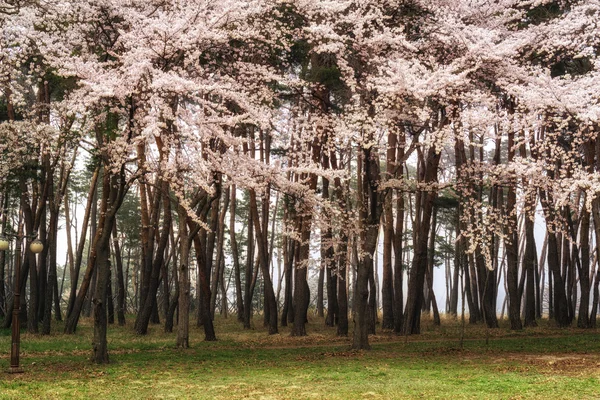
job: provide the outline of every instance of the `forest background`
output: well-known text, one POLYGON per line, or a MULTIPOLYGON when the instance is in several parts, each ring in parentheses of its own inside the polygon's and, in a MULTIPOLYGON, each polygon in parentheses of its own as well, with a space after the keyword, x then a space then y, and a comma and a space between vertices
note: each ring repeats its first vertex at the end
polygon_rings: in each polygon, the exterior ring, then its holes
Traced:
POLYGON ((458 315, 463 306, 471 323, 495 328, 506 314, 514 331, 533 326, 544 316, 559 326, 595 327, 599 303, 600 176, 599 97, 600 3, 596 1, 393 1, 274 1, 23 1, 0 1, 0 189, 2 233, 10 239, 9 249, 0 253, 0 314, 4 328, 10 328, 16 281, 20 282, 20 319, 31 333, 50 334, 53 319, 64 319, 64 332, 74 334, 81 316, 94 316, 93 361, 108 363, 107 324, 126 324, 125 313, 134 314, 136 334, 146 335, 150 323, 162 323, 180 347, 189 347, 190 319, 205 332, 205 341, 215 340, 214 314, 235 315, 246 330, 259 317, 272 335, 289 322, 293 336, 304 336, 310 306, 343 336, 351 334, 354 349, 367 349, 376 327, 405 335, 420 334, 421 313, 458 315), (45 248, 38 257, 28 250, 32 238, 40 238, 45 248))

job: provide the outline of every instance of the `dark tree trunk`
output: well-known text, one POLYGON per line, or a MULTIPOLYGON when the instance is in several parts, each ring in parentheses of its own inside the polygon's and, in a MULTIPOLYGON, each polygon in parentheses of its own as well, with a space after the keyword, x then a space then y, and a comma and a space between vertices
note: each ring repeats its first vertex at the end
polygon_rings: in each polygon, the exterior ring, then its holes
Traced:
POLYGON ((490 328, 498 328, 498 324, 496 310, 497 286, 496 287, 497 273, 496 269, 490 270, 485 267, 485 261, 482 254, 476 254, 476 261, 478 272, 482 278, 481 281, 483 289, 481 297, 483 315, 486 325, 490 328))
MULTIPOLYGON (((319 268, 319 272, 317 284, 317 290, 316 311, 318 318, 324 318, 325 315, 324 310, 324 297, 325 275, 326 268, 324 264, 325 261, 323 255, 321 258, 321 267, 319 268)), ((323 254, 323 249, 320 253, 323 254)))
POLYGON ((49 249, 49 258, 48 279, 47 283, 44 313, 42 327, 42 334, 46 335, 50 334, 52 313, 53 298, 55 290, 57 286, 57 249, 56 245, 57 239, 59 210, 56 204, 54 204, 53 198, 50 199, 51 207, 50 223, 48 239, 49 249))
MULTIPOLYGON (((7 311, 6 295, 5 286, 5 282, 8 283, 6 276, 7 257, 6 256, 7 251, 0 251, 0 320, 10 315, 7 311)), ((9 201, 9 195, 8 191, 4 191, 2 198, 2 209, 6 210, 1 213, 0 219, 1 218, 0 224, 2 228, 2 232, 6 232, 9 201)))
MULTIPOLYGON (((109 232, 104 232, 100 237, 96 244, 96 260, 97 276, 95 292, 93 297, 94 311, 94 329, 92 361, 98 364, 104 364, 109 362, 107 336, 107 314, 106 303, 110 264, 109 261, 109 247, 110 233, 112 229, 111 225, 115 219, 109 217, 105 221, 104 225, 101 229, 109 232)), ((103 189, 109 189, 106 185, 103 189)))
POLYGON ((237 320, 242 323, 244 319, 244 313, 243 292, 241 282, 241 271, 240 267, 238 246, 236 238, 236 232, 235 221, 237 201, 236 190, 236 185, 231 185, 230 218, 229 230, 233 265, 234 265, 234 274, 236 293, 236 302, 237 320))
MULTIPOLYGON (((70 272, 71 287, 66 315, 66 321, 72 320, 72 313, 77 297, 77 288, 86 240, 91 211, 93 203, 94 194, 96 190, 99 174, 99 167, 97 167, 93 173, 88 194, 86 207, 82 224, 82 228, 73 271, 70 272)), ((65 333, 74 333, 76 324, 72 327, 72 331, 67 331, 67 324, 65 324, 65 333)), ((80 318, 78 314, 75 318, 76 319, 80 318)), ((94 240, 93 235, 91 240, 94 240)))
MULTIPOLYGON (((509 306, 509 312, 508 312, 512 330, 518 330, 522 329, 522 322, 520 318, 521 298, 518 286, 518 280, 519 248, 516 204, 516 179, 511 179, 507 194, 506 209, 505 213, 510 225, 505 228, 505 236, 509 239, 505 241, 507 269, 506 276, 508 290, 509 306)), ((508 136, 508 163, 513 162, 515 153, 514 149, 515 145, 514 140, 514 130, 509 129, 508 136)), ((495 164, 499 165, 500 139, 496 140, 496 151, 495 164)), ((485 290, 491 289, 488 285, 485 290)), ((498 191, 497 186, 493 190, 498 191)), ((486 313, 486 322, 488 317, 486 313)))
POLYGON ((125 279, 126 279, 123 275, 123 264, 121 251, 119 242, 118 238, 117 225, 116 222, 113 226, 113 230, 112 234, 113 240, 114 257, 116 264, 117 286, 117 318, 119 326, 124 326, 126 323, 125 315, 126 311, 125 294, 125 279))
POLYGON ((581 253, 579 275, 579 282, 581 290, 581 295, 579 305, 577 324, 578 328, 590 328, 589 310, 590 302, 590 291, 591 287, 589 273, 590 275, 590 246, 589 242, 590 220, 590 214, 584 203, 583 209, 581 213, 580 232, 580 244, 579 248, 581 253))
MULTIPOLYGON (((108 324, 114 324, 114 316, 115 310, 113 297, 112 282, 112 264, 109 257, 108 271, 107 288, 107 318, 108 324)), ((109 245, 110 247, 110 240, 109 245)), ((110 250, 109 253, 110 255, 110 250)))
POLYGON ((307 279, 308 267, 306 263, 309 257, 310 224, 310 220, 307 221, 308 217, 300 218, 298 225, 302 227, 301 232, 302 243, 298 244, 298 249, 294 267, 295 272, 294 276, 293 299, 294 311, 293 326, 291 332, 291 336, 306 336, 306 325, 308 308, 310 300, 310 291, 307 279))
MULTIPOLYGON (((600 299, 600 246, 596 246, 596 258, 593 289, 593 297, 590 318, 590 325, 593 329, 597 327, 597 316, 600 299)), ((594 223, 594 234, 596 243, 600 243, 600 200, 596 198, 592 202, 592 215, 594 223)), ((600 147, 600 139, 597 143, 597 147, 600 147)), ((599 158, 598 163, 600 163, 600 151, 599 154, 599 158)))
MULTIPOLYGON (((90 317, 92 310, 92 300, 94 288, 96 287, 96 268, 94 267, 91 271, 91 291, 87 292, 84 299, 83 308, 83 313, 85 317, 90 317)), ((97 234, 98 220, 97 212, 98 210, 98 194, 96 190, 92 195, 93 200, 92 203, 91 216, 90 237, 95 238, 97 234)), ((91 248, 88 248, 88 262, 87 260, 88 266, 92 264, 92 252, 91 248)), ((94 259, 93 263, 95 263, 95 254, 94 259)))
POLYGON ((258 215, 258 210, 257 206, 256 195, 254 191, 250 189, 250 211, 253 216, 254 228, 256 233, 256 237, 258 245, 259 257, 259 261, 263 278, 265 302, 265 310, 268 310, 268 322, 269 334, 278 334, 277 321, 278 314, 276 301, 269 269, 270 264, 269 260, 269 256, 267 236, 267 232, 263 230, 264 226, 261 225, 258 215))
MULTIPOLYGON (((526 274, 524 305, 525 310, 524 323, 524 327, 533 327, 537 326, 536 317, 538 316, 538 306, 540 301, 539 290, 539 282, 536 247, 534 231, 534 221, 535 215, 534 211, 536 206, 537 200, 536 192, 530 190, 525 192, 525 203, 524 207, 525 217, 525 248, 523 260, 523 273, 526 274), (536 296, 536 287, 539 293, 536 296)), ((521 143, 519 147, 520 155, 524 160, 527 157, 526 144, 526 138, 523 130, 520 130, 520 137, 521 143)), ((527 187, 528 183, 527 179, 523 179, 523 186, 527 187)), ((532 138, 531 147, 535 144, 532 138)), ((541 318, 541 309, 539 315, 541 318)))
MULTIPOLYGON (((393 238, 394 262, 394 331, 397 334, 401 333, 403 328, 404 314, 404 304, 403 281, 404 272, 403 253, 404 220, 405 216, 404 204, 405 200, 403 191, 398 190, 396 194, 396 222, 395 233, 393 238)), ((405 134, 402 130, 399 134, 396 159, 397 167, 397 176, 403 176, 404 172, 403 160, 405 155, 405 149, 406 143, 405 138, 405 134)))
POLYGON ((377 247, 380 219, 383 209, 382 195, 379 191, 380 170, 377 149, 370 148, 363 148, 358 161, 357 176, 358 198, 357 205, 359 213, 361 256, 358 257, 356 288, 354 294, 355 325, 353 338, 352 349, 371 349, 368 340, 369 325, 373 323, 373 309, 374 283, 369 289, 369 280, 372 279, 374 254, 377 247), (371 304, 368 303, 371 295, 371 304))
MULTIPOLYGON (((408 289, 408 293, 404 325, 404 334, 420 334, 420 326, 421 306, 423 299, 423 288, 427 263, 427 252, 428 237, 430 230, 430 226, 434 203, 437 194, 434 190, 427 192, 419 192, 417 198, 421 200, 416 202, 417 211, 416 212, 417 218, 416 225, 414 229, 415 235, 414 254, 410 274, 408 289)), ((426 184, 432 184, 437 182, 437 172, 441 153, 437 153, 435 147, 431 146, 425 159, 420 161, 421 175, 418 179, 426 184)))
MULTIPOLYGON (((328 326, 334 326, 338 321, 338 315, 337 284, 338 280, 335 272, 334 255, 333 234, 332 221, 328 218, 328 225, 322 234, 321 239, 321 247, 322 271, 326 279, 327 313, 325 323, 328 326)), ((329 192, 330 181, 326 178, 322 178, 322 197, 327 203, 330 199, 330 190, 329 192)), ((325 151, 323 154, 322 167, 326 169, 330 167, 329 157, 325 151)), ((322 293, 321 285, 320 289, 322 293)))
MULTIPOLYGON (((349 324, 348 317, 348 302, 347 285, 348 273, 347 269, 348 231, 347 226, 342 225, 339 233, 340 239, 339 249, 337 251, 337 295, 336 299, 337 303, 337 336, 347 336, 349 324)), ((334 178, 334 185, 335 189, 334 194, 338 205, 341 210, 346 211, 348 202, 347 201, 345 191, 340 178, 334 178)), ((330 151, 329 163, 332 169, 336 170, 340 169, 337 160, 337 156, 335 151, 330 151)))
MULTIPOLYGON (((221 193, 221 176, 219 174, 215 181, 218 187, 218 195, 212 204, 210 212, 210 218, 209 222, 210 226, 210 230, 206 234, 206 240, 205 249, 206 253, 205 260, 205 269, 210 291, 207 304, 200 306, 208 309, 211 320, 214 319, 214 309, 212 299, 216 299, 216 292, 218 289, 218 265, 214 261, 215 245, 217 241, 217 233, 219 225, 219 209, 221 193), (215 275, 213 275, 213 268, 215 271, 215 275)), ((205 295, 201 295, 200 300, 204 299, 205 295)))
POLYGON ((289 322, 293 322, 293 278, 294 270, 293 266, 296 250, 296 242, 288 237, 284 237, 284 245, 286 249, 284 259, 284 278, 285 282, 284 297, 284 302, 282 310, 281 323, 282 326, 287 326, 289 322))
POLYGON ((373 267, 373 261, 368 255, 359 261, 357 274, 356 289, 354 292, 354 300, 353 300, 355 312, 354 331, 352 348, 357 349, 371 349, 368 340, 368 315, 367 311, 369 291, 368 284, 369 272, 373 267))
POLYGON ((540 189, 540 197, 546 218, 546 222, 551 228, 548 232, 548 255, 547 259, 549 269, 551 273, 551 294, 552 314, 558 326, 563 327, 569 326, 571 322, 564 281, 561 273, 558 241, 555 233, 552 229, 554 224, 553 203, 551 195, 540 189))
MULTIPOLYGON (((158 227, 160 215, 162 194, 161 190, 166 183, 159 181, 152 195, 147 184, 140 184, 140 195, 141 217, 142 224, 140 237, 142 254, 141 260, 140 271, 139 308, 134 325, 136 332, 141 333, 146 329, 152 315, 152 308, 154 305, 155 294, 150 293, 152 284, 155 279, 152 274, 157 275, 154 271, 155 267, 160 268, 154 261, 154 255, 156 252, 156 257, 163 257, 163 253, 154 250, 156 243, 156 236, 158 233, 158 227), (148 205, 150 199, 151 206, 148 205)), ((162 243, 162 236, 160 240, 162 243)))
MULTIPOLYGON (((392 246, 394 238, 394 225, 392 205, 393 193, 391 190, 384 198, 383 245, 382 298, 382 329, 394 329, 394 281, 392 265, 392 246)), ((388 136, 387 161, 387 171, 388 179, 394 178, 394 174, 396 158, 396 134, 392 131, 388 136)))
POLYGON ((548 232, 548 265, 552 275, 552 282, 553 304, 554 318, 559 327, 564 327, 569 326, 571 322, 569 315, 566 293, 563 279, 560 272, 558 245, 554 232, 548 232))
MULTIPOLYGON (((217 234, 216 237, 217 241, 216 252, 216 258, 214 271, 212 276, 211 287, 211 292, 210 309, 212 318, 214 319, 216 304, 218 289, 224 273, 222 267, 224 264, 222 261, 223 253, 225 225, 225 217, 229 206, 230 196, 229 190, 225 190, 224 193, 223 206, 218 217, 218 222, 216 230, 217 234)), ((221 296, 226 297, 226 293, 222 292, 221 296)), ((218 204, 214 207, 218 209, 218 204)))
MULTIPOLYGON (((328 326, 334 326, 338 321, 337 281, 337 276, 334 271, 334 252, 333 237, 332 222, 329 218, 327 227, 322 234, 321 243, 322 272, 326 281, 327 307, 327 313, 325 323, 328 326)), ((327 203, 330 199, 330 190, 329 192, 330 181, 326 178, 322 178, 322 197, 327 203)), ((322 167, 325 169, 330 167, 329 157, 325 151, 323 154, 322 167)), ((319 282, 320 297, 323 298, 323 283, 319 282)), ((319 279, 321 280, 321 275, 319 279)))
MULTIPOLYGON (((456 239, 454 246, 454 268, 452 278, 452 288, 450 298, 449 313, 454 317, 458 317, 459 276, 459 272, 461 269, 461 258, 462 256, 461 251, 460 240, 456 239)), ((458 239, 459 233, 459 226, 460 222, 458 219, 458 212, 456 215, 457 218, 455 222, 456 230, 456 236, 458 239)))
MULTIPOLYGON (((457 252, 455 269, 456 267, 458 271, 462 270, 465 277, 464 281, 465 285, 464 290, 469 309, 469 323, 473 324, 479 321, 481 318, 477 297, 477 290, 473 290, 474 288, 472 283, 476 277, 470 272, 474 271, 471 265, 470 258, 466 253, 468 247, 467 240, 462 234, 466 227, 466 223, 462 220, 464 213, 464 200, 472 194, 463 195, 461 192, 457 213, 457 239, 456 248, 457 252)), ((458 129, 455 129, 455 159, 457 180, 458 184, 467 185, 468 176, 462 170, 467 163, 467 159, 464 142, 460 137, 458 129)))
POLYGON ((198 268, 198 275, 200 290, 199 296, 201 297, 199 300, 199 311, 198 315, 202 321, 202 326, 204 327, 205 337, 204 341, 215 341, 217 340, 212 320, 210 314, 210 288, 209 279, 207 275, 206 262, 206 244, 202 242, 200 235, 195 235, 193 240, 194 244, 198 268))
POLYGON ((179 271, 178 276, 178 293, 179 297, 177 302, 179 306, 178 318, 177 337, 176 343, 178 348, 189 348, 189 328, 190 294, 189 256, 191 242, 188 234, 187 219, 187 213, 185 208, 181 205, 178 206, 179 228, 179 233, 180 237, 179 244, 180 248, 179 263, 177 267, 179 271))
MULTIPOLYGON (((301 241, 298 246, 298 250, 295 265, 296 272, 295 274, 293 295, 294 313, 294 324, 290 334, 293 336, 306 336, 306 324, 310 299, 310 290, 308 284, 308 263, 310 250, 309 245, 311 235, 312 221, 312 210, 308 209, 302 205, 304 215, 297 217, 297 227, 300 233, 301 241)), ((313 163, 318 164, 321 160, 321 138, 315 137, 311 144, 312 158, 313 163)), ((317 186, 317 176, 310 173, 308 185, 309 190, 315 191, 317 186)))
MULTIPOLYGON (((37 264, 36 255, 29 251, 29 241, 26 241, 25 257, 28 259, 29 269, 29 304, 27 324, 29 333, 38 333, 38 307, 39 303, 38 296, 39 294, 37 264)), ((34 219, 34 211, 31 206, 28 196, 28 188, 24 178, 20 178, 21 200, 21 208, 24 216, 26 236, 30 237, 35 236, 34 219)), ((25 298, 24 294, 21 299, 25 298)))
MULTIPOLYGON (((524 272, 527 273, 525 287, 525 310, 524 327, 533 327, 537 326, 536 318, 537 310, 536 292, 536 273, 538 268, 537 264, 536 247, 534 231, 534 221, 531 221, 526 215, 525 219, 526 243, 524 258, 524 272)), ((530 202, 531 206, 536 202, 530 202)))
POLYGON ((254 239, 253 218, 251 213, 248 213, 248 220, 247 224, 248 228, 246 259, 245 271, 244 294, 244 316, 243 325, 244 329, 250 329, 251 325, 250 323, 253 310, 252 300, 256 278, 254 272, 254 239))
POLYGON ((162 198, 164 211, 162 228, 161 229, 157 250, 154 258, 150 278, 146 277, 148 285, 146 291, 145 300, 140 311, 135 326, 136 333, 143 335, 147 333, 148 327, 152 314, 156 309, 156 297, 159 285, 161 269, 163 265, 165 252, 168 244, 172 220, 169 191, 169 185, 165 182, 160 182, 160 191, 154 195, 162 198))
POLYGON ((431 220, 431 231, 429 236, 428 253, 428 262, 426 274, 426 287, 431 308, 433 309, 433 314, 434 325, 438 326, 441 324, 438 306, 437 307, 437 302, 433 288, 433 280, 435 257, 435 243, 437 227, 437 208, 434 204, 432 219, 431 220))
POLYGON ((110 276, 110 240, 114 223, 116 219, 116 214, 125 196, 127 189, 123 166, 119 175, 112 175, 109 166, 104 166, 103 189, 101 207, 101 214, 97 238, 94 242, 95 263, 97 272, 95 292, 93 297, 94 329, 92 361, 98 364, 108 363, 107 320, 107 292, 110 276))
POLYGON ((349 323, 348 316, 348 300, 347 287, 348 277, 346 253, 347 251, 347 237, 342 235, 342 244, 340 247, 340 257, 338 270, 340 279, 338 279, 338 306, 339 312, 337 334, 339 336, 347 336, 348 334, 349 323))

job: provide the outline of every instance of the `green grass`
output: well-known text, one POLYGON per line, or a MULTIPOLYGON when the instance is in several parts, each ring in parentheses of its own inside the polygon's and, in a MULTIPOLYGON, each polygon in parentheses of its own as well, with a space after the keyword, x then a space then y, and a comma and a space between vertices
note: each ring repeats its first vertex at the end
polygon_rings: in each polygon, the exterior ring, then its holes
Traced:
MULTIPOLYGON (((251 399, 349 399, 464 398, 514 399, 526 398, 555 399, 600 397, 600 343, 597 330, 557 329, 546 323, 537 328, 512 333, 506 326, 490 331, 480 326, 467 327, 463 349, 459 344, 460 324, 450 320, 437 328, 425 321, 422 335, 406 338, 383 332, 371 337, 372 350, 357 352, 349 350, 349 338, 336 338, 334 328, 325 327, 322 320, 315 318, 308 326, 309 336, 302 338, 289 337, 289 328, 281 328, 281 334, 270 336, 260 327, 261 317, 255 317, 256 329, 244 332, 234 319, 216 319, 218 342, 203 342, 202 329, 192 328, 191 349, 183 350, 175 348, 175 334, 164 334, 160 326, 153 326, 148 336, 136 336, 130 327, 111 327, 109 334, 111 364, 100 366, 89 363, 92 329, 89 321, 83 320, 76 335, 54 334, 46 337, 22 333, 21 360, 25 373, 13 375, 2 372, 9 367, 10 332, 0 330, 0 399, 138 398, 251 399)), ((61 325, 56 325, 55 332, 61 332, 61 325)))

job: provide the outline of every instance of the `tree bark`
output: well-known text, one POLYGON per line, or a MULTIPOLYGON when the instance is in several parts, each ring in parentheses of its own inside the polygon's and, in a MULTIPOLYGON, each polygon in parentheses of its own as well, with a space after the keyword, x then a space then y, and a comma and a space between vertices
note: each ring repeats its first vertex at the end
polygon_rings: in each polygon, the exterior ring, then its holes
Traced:
POLYGON ((241 281, 241 270, 240 266, 238 245, 236 237, 236 228, 235 223, 237 200, 237 195, 236 186, 234 183, 231 187, 230 214, 229 231, 232 255, 232 260, 234 268, 234 276, 236 292, 236 302, 237 320, 242 323, 244 319, 244 310, 243 293, 241 281))
POLYGON ((178 278, 178 286, 179 296, 178 300, 179 306, 177 332, 177 338, 176 343, 178 348, 189 348, 189 322, 190 300, 190 281, 189 268, 190 238, 188 234, 187 217, 187 213, 184 207, 180 204, 178 207, 179 229, 179 244, 180 248, 179 263, 177 267, 179 269, 178 278))
MULTIPOLYGON (((421 200, 416 203, 417 210, 415 215, 419 216, 416 222, 415 231, 415 237, 414 254, 410 274, 409 284, 404 326, 404 333, 407 335, 420 333, 421 304, 423 300, 423 287, 427 265, 427 240, 430 229, 430 225, 434 202, 437 194, 433 188, 429 191, 420 193, 421 200)), ((428 151, 426 158, 421 161, 422 175, 421 181, 428 185, 436 184, 437 180, 437 173, 440 157, 440 155, 432 145, 428 151)))
POLYGON ((148 327, 156 301, 156 297, 158 290, 160 279, 160 275, 164 260, 165 252, 167 248, 168 244, 172 220, 169 191, 169 183, 162 181, 159 183, 160 191, 154 195, 162 199, 163 207, 163 221, 160 233, 158 245, 156 250, 156 254, 153 260, 151 273, 150 277, 146 277, 147 285, 145 299, 140 310, 136 321, 135 328, 137 334, 143 335, 147 333, 148 327))
MULTIPOLYGON (((77 288, 86 240, 91 211, 93 203, 94 194, 96 191, 100 168, 97 166, 92 175, 89 192, 88 193, 87 202, 82 223, 82 228, 80 238, 78 245, 74 267, 72 271, 70 271, 71 287, 68 305, 66 314, 65 333, 74 333, 76 325, 76 321, 72 328, 67 329, 70 319, 73 320, 72 312, 74 308, 77 296, 77 288)), ((74 318, 78 320, 79 314, 74 318)), ((92 235, 92 240, 96 239, 92 235)), ((88 265, 87 270, 91 267, 88 265)))
POLYGON ((124 326, 126 323, 125 315, 126 311, 125 294, 125 279, 126 279, 123 275, 123 264, 121 251, 119 242, 118 237, 117 226, 116 222, 113 226, 112 236, 113 240, 114 257, 116 264, 117 286, 117 318, 119 326, 124 326))

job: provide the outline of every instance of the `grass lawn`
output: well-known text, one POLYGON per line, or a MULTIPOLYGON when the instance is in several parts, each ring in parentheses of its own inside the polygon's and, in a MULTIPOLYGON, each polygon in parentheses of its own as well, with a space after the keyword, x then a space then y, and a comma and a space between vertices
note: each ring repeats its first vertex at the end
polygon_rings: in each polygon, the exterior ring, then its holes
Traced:
MULTIPOLYGON (((26 372, 22 374, 8 374, 10 346, 10 330, 0 330, 0 399, 51 399, 88 398, 161 399, 165 398, 222 399, 359 399, 457 398, 513 399, 529 398, 552 399, 600 399, 600 343, 598 330, 557 329, 542 321, 542 327, 512 333, 506 326, 488 331, 480 326, 467 327, 462 349, 460 345, 460 324, 451 320, 443 321, 442 327, 434 327, 424 320, 422 336, 400 337, 384 332, 370 337, 372 351, 349 351, 349 339, 335 337, 335 328, 326 328, 322 319, 313 318, 307 328, 310 336, 299 338, 289 337, 289 328, 281 327, 280 334, 269 336, 261 325, 262 317, 255 317, 256 330, 243 331, 234 318, 215 320, 218 342, 204 342, 202 329, 192 328, 191 349, 181 350, 175 347, 175 334, 164 334, 161 326, 153 326, 148 336, 136 336, 132 331, 132 320, 127 327, 112 327, 109 332, 109 350, 112 364, 98 366, 90 363, 92 330, 91 321, 83 320, 76 335, 53 334, 47 337, 22 333, 21 364, 26 372)), ((53 331, 62 333, 62 326, 57 324, 53 331)))

